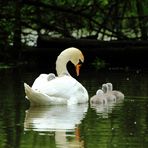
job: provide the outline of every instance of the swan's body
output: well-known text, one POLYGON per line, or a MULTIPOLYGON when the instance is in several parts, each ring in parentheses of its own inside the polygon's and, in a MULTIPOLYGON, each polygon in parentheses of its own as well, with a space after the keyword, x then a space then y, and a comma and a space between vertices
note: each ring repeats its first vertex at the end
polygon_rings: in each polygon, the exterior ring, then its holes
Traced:
POLYGON ((93 104, 106 104, 107 103, 106 96, 105 96, 103 91, 100 89, 98 91, 97 89, 96 95, 92 96, 90 99, 90 103, 93 104))
POLYGON ((108 86, 108 91, 109 91, 114 95, 115 95, 117 100, 123 100, 124 98, 124 94, 122 92, 115 90, 113 90, 113 86, 112 83, 106 83, 108 86))
POLYGON ((27 99, 31 102, 31 105, 45 105, 62 104, 66 104, 70 105, 73 104, 84 103, 88 101, 88 95, 87 91, 82 85, 82 84, 72 77, 70 75, 67 70, 66 65, 70 60, 77 68, 77 75, 79 75, 79 61, 83 62, 85 60, 84 59, 83 55, 79 49, 75 48, 68 48, 63 51, 58 57, 56 63, 56 69, 58 76, 56 77, 50 75, 44 74, 42 74, 36 79, 31 87, 25 83, 24 82, 25 91, 27 99))
POLYGON ((102 89, 104 93, 107 100, 107 101, 111 102, 110 101, 112 102, 116 102, 116 96, 113 94, 111 94, 113 93, 109 91, 108 86, 107 84, 103 84, 102 87, 102 89))

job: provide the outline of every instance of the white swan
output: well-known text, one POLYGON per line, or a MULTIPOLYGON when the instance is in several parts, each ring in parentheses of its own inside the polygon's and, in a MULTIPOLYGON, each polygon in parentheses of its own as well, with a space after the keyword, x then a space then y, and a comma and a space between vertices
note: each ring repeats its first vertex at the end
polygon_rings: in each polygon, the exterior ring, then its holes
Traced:
POLYGON ((90 103, 93 104, 106 104, 107 103, 106 96, 105 96, 103 91, 100 89, 98 89, 96 93, 96 95, 92 96, 90 99, 90 103))
POLYGON ((106 83, 108 86, 108 91, 109 91, 114 95, 115 95, 117 100, 123 100, 124 98, 124 94, 122 92, 115 90, 113 90, 113 86, 112 83, 106 83))
POLYGON ((36 79, 31 88, 28 84, 24 83, 25 92, 26 94, 26 98, 30 101, 31 105, 31 106, 38 105, 45 105, 62 104, 66 104, 70 105, 73 104, 84 103, 88 101, 88 94, 87 90, 83 87, 81 83, 80 83, 70 75, 68 71, 66 66, 69 61, 71 61, 76 67, 77 76, 78 74, 79 76, 80 62, 84 63, 84 57, 82 53, 79 49, 72 47, 68 48, 61 52, 61 54, 57 57, 56 64, 57 77, 50 79, 51 77, 49 73, 49 75, 45 74, 42 74, 36 79))
POLYGON ((104 93, 107 100, 107 101, 116 102, 116 97, 113 93, 112 95, 112 92, 110 92, 107 84, 103 84, 102 87, 102 89, 104 93))

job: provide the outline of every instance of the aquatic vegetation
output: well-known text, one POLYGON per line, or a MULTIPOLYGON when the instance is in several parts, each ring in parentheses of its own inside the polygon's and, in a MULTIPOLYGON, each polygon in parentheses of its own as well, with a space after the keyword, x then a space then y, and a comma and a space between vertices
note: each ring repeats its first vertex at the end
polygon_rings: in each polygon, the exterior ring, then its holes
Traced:
POLYGON ((97 57, 96 57, 92 64, 93 67, 97 70, 102 69, 100 68, 105 68, 106 64, 105 61, 97 57))
POLYGON ((4 63, 0 63, 0 69, 7 69, 12 67, 12 66, 4 63))

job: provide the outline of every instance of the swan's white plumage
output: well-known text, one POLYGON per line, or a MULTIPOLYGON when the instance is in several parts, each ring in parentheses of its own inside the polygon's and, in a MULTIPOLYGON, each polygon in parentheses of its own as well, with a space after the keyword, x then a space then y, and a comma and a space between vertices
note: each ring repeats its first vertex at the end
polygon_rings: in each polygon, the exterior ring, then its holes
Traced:
POLYGON ((24 86, 27 99, 29 99, 31 103, 31 105, 45 105, 62 104, 66 104, 70 105, 73 104, 84 103, 88 101, 88 93, 86 89, 82 86, 82 84, 77 81, 77 80, 70 76, 68 72, 66 66, 66 64, 72 57, 73 61, 72 61, 74 65, 79 64, 77 63, 82 57, 82 61, 84 60, 81 51, 76 48, 71 48, 72 50, 69 48, 66 53, 66 50, 59 55, 56 64, 56 68, 59 76, 49 80, 50 76, 46 74, 42 74, 37 78, 36 79, 31 87, 25 83, 24 86), (73 52, 75 56, 77 56, 73 58, 73 52), (64 62, 62 63, 62 58, 64 62), (60 66, 57 64, 60 63, 60 66), (60 62, 58 61, 60 58, 60 62), (58 67, 60 67, 60 71, 59 69, 58 67))

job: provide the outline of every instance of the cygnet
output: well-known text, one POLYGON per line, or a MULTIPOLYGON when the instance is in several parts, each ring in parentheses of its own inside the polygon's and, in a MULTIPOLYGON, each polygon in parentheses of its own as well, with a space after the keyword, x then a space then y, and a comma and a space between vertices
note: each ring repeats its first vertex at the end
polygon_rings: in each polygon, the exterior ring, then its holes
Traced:
POLYGON ((114 95, 115 95, 117 100, 123 100, 124 98, 124 94, 122 92, 115 90, 113 90, 113 86, 112 83, 106 83, 108 87, 108 91, 114 95))
POLYGON ((104 93, 107 100, 107 101, 111 102, 112 100, 112 102, 116 102, 116 96, 110 92, 107 84, 103 84, 102 87, 102 89, 104 93))
POLYGON ((49 73, 47 77, 48 82, 49 81, 56 78, 55 74, 53 73, 49 73))
POLYGON ((90 103, 93 104, 106 104, 107 102, 106 98, 103 91, 100 89, 98 91, 97 89, 96 95, 95 95, 90 98, 90 103))

